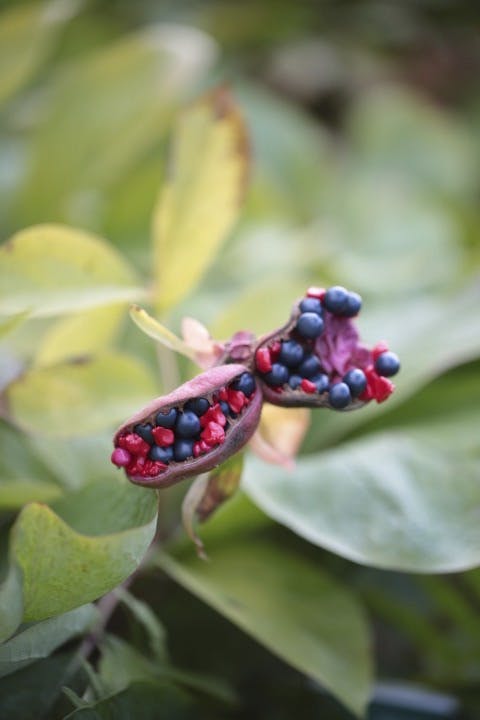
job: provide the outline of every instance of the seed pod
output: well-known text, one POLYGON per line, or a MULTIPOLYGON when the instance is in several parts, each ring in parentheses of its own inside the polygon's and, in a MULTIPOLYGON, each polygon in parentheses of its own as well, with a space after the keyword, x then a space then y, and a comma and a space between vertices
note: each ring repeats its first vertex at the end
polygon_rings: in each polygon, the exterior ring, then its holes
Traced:
POLYGON ((210 471, 244 446, 256 429, 261 414, 262 395, 253 377, 242 364, 229 364, 212 368, 184 384, 168 395, 157 398, 125 422, 117 431, 114 437, 113 463, 124 468, 128 478, 134 483, 148 487, 163 488, 189 477, 210 471))
MULTIPOLYGON (((291 316, 285 326, 261 338, 254 350, 254 363, 252 371, 256 373, 265 400, 273 404, 288 407, 326 407, 341 410, 351 410, 359 408, 373 398, 382 403, 393 391, 394 385, 385 378, 380 378, 374 366, 374 354, 360 342, 359 334, 352 319, 353 315, 359 312, 361 305, 361 297, 338 286, 327 291, 317 288, 312 288, 294 304, 291 316)), ((388 346, 381 344, 382 352, 388 346)))

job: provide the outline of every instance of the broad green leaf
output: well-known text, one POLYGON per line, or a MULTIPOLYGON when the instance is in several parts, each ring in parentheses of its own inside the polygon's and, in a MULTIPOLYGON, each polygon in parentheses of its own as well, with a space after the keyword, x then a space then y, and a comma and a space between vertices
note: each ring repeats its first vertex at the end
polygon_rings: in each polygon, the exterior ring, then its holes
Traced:
POLYGON ((118 585, 135 570, 145 553, 154 535, 156 523, 156 494, 139 490, 124 481, 116 492, 112 484, 98 483, 95 489, 87 488, 83 494, 74 493, 69 499, 61 500, 58 509, 61 517, 47 506, 34 503, 27 505, 20 514, 13 528, 11 540, 11 554, 21 569, 23 577, 24 621, 41 620, 65 612, 98 598, 118 585))
POLYGON ((147 335, 171 350, 179 353, 190 359, 195 360, 195 354, 194 350, 188 347, 188 345, 167 328, 150 315, 142 308, 137 305, 133 305, 130 309, 130 316, 137 326, 147 335))
POLYGON ((126 720, 178 720, 198 720, 198 710, 192 703, 185 694, 167 682, 158 683, 135 682, 129 687, 116 694, 92 704, 89 708, 80 708, 67 715, 64 720, 126 720))
POLYGON ((58 27, 73 15, 79 3, 65 0, 63 7, 57 2, 22 4, 10 8, 0 15, 0 66, 2 71, 0 77, 0 103, 4 102, 24 85, 38 69, 45 57, 51 45, 58 27))
POLYGON ((174 138, 171 176, 164 183, 154 214, 154 253, 155 295, 158 308, 166 309, 178 302, 194 288, 216 255, 218 250, 235 223, 244 192, 248 167, 248 153, 246 131, 243 120, 226 88, 220 88, 193 105, 180 119, 174 138))
POLYGON ((7 575, 0 587, 0 642, 2 642, 12 634, 20 624, 23 616, 22 587, 22 580, 20 570, 13 562, 8 568, 7 575))
POLYGON ((98 228, 107 204, 109 189, 161 140, 171 120, 174 108, 211 65, 216 53, 215 43, 201 30, 178 25, 160 25, 151 25, 77 57, 73 62, 63 64, 50 85, 46 107, 33 140, 32 155, 22 192, 15 209, 16 225, 23 223, 43 222, 53 217, 69 223, 98 228))
POLYGON ((418 572, 454 572, 480 564, 480 529, 477 510, 480 500, 480 488, 477 481, 480 465, 478 459, 448 438, 448 434, 437 437, 436 429, 420 434, 413 428, 402 431, 375 434, 322 453, 300 459, 294 472, 288 472, 253 460, 248 463, 244 477, 244 487, 248 494, 266 513, 309 541, 357 562, 378 567, 418 572))
POLYGON ((51 365, 74 358, 82 358, 105 350, 109 348, 118 332, 119 326, 125 314, 126 306, 122 304, 96 308, 68 317, 59 319, 45 334, 35 353, 34 363, 39 366, 51 365))
POLYGON ((6 393, 11 416, 25 430, 49 436, 70 437, 86 435, 108 428, 127 417, 157 394, 154 381, 146 367, 134 358, 118 353, 99 356, 89 361, 68 363, 45 368, 32 369, 8 387, 6 393))
POLYGON ((56 617, 31 625, 0 646, 0 677, 10 674, 40 659, 48 657, 56 649, 75 636, 84 632, 97 620, 98 614, 94 605, 88 604, 56 617))
POLYGON ((365 618, 354 597, 326 574, 314 559, 294 550, 269 533, 270 524, 248 505, 243 497, 226 505, 205 527, 204 538, 211 562, 200 562, 194 555, 190 546, 184 544, 159 557, 159 565, 179 583, 197 595, 294 667, 318 681, 358 715, 363 712, 369 695, 371 676, 371 663, 365 618))
POLYGON ((109 695, 120 692, 135 682, 148 681, 153 682, 163 669, 158 666, 158 660, 154 663, 125 641, 113 635, 107 635, 103 640, 100 647, 101 655, 98 671, 101 683, 109 695))
POLYGON ((0 420, 0 482, 29 481, 50 484, 55 480, 55 476, 39 458, 32 448, 26 435, 5 422, 0 420))
POLYGON ((47 316, 83 310, 123 301, 127 302, 142 296, 143 292, 126 260, 102 239, 89 233, 59 225, 39 225, 19 232, 0 247, 0 314, 14 314, 28 311, 32 317, 47 316))

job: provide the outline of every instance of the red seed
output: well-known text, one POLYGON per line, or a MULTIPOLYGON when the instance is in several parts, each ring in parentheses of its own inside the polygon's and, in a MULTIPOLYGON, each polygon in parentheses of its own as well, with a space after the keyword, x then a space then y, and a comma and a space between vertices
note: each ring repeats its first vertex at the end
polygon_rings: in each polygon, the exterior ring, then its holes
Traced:
POLYGON ((393 392, 395 388, 394 384, 387 378, 379 375, 375 383, 375 398, 378 403, 384 402, 393 392))
POLYGON ((228 389, 228 399, 227 401, 234 413, 239 413, 245 405, 245 397, 244 393, 240 391, 236 391, 232 389, 228 389))
MULTIPOLYGON (((272 363, 270 355, 269 349, 265 347, 266 348, 259 348, 256 352, 255 357, 256 367, 261 373, 265 373, 269 372, 272 368, 272 363)), ((220 396, 221 400, 227 399, 220 396)))
POLYGON ((225 437, 225 432, 223 428, 217 423, 213 422, 209 422, 202 432, 201 437, 208 446, 212 446, 224 443, 225 437))
POLYGON ((281 348, 281 343, 278 341, 274 341, 269 347, 270 356, 272 361, 275 362, 278 358, 280 354, 281 348))
POLYGON ((309 287, 306 294, 308 298, 309 297, 316 298, 322 301, 326 291, 324 288, 314 287, 309 287))
POLYGON ((380 341, 373 347, 372 351, 373 361, 375 362, 380 355, 389 350, 389 349, 388 345, 386 341, 380 341))
POLYGON ((228 392, 226 388, 223 388, 219 391, 218 396, 218 400, 225 401, 229 400, 228 399, 228 392))
POLYGON ((124 467, 128 466, 132 459, 132 457, 129 451, 123 448, 117 447, 112 453, 111 458, 111 462, 118 467, 124 467))
POLYGON ((200 423, 202 427, 206 427, 209 422, 215 422, 224 427, 226 423, 226 418, 224 414, 221 409, 220 405, 217 403, 210 407, 209 409, 204 415, 200 417, 200 423))
POLYGON ((164 428, 159 426, 152 429, 152 434, 154 438, 157 445, 161 447, 165 447, 172 444, 175 438, 174 433, 171 429, 164 428))
POLYGON ((167 465, 158 461, 147 460, 144 466, 141 474, 145 477, 155 477, 166 469, 167 469, 167 465))
POLYGON ((304 378, 301 382, 300 386, 303 391, 307 393, 312 394, 316 392, 317 390, 316 385, 308 379, 304 378))
POLYGON ((128 451, 135 456, 145 457, 150 449, 149 444, 143 440, 140 436, 135 433, 128 433, 128 434, 121 436, 118 441, 118 446, 123 449, 128 451))

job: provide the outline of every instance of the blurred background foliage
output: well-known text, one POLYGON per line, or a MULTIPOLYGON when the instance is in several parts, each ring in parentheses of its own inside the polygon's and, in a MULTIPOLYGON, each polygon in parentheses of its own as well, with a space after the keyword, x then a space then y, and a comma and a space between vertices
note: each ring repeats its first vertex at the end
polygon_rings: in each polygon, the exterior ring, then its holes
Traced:
POLYGON ((478 717, 480 710, 480 593, 479 468, 479 259, 480 124, 478 8, 466 1, 231 1, 181 2, 74 0, 30 3, 3 0, 0 21, 0 239, 37 223, 64 223, 105 237, 129 262, 114 254, 104 261, 107 278, 126 286, 125 294, 35 317, 35 310, 8 306, 14 290, 2 277, 0 373, 5 420, 0 425, 2 584, 0 621, 5 637, 26 621, 0 650, 0 716, 22 718, 255 718, 351 718, 369 698, 373 664, 377 679, 368 716, 373 720, 478 717), (152 213, 168 167, 167 147, 182 108, 205 91, 224 81, 231 86, 251 135, 252 169, 244 210, 199 284, 163 313, 162 321, 177 332, 184 314, 199 318, 221 339, 244 327, 262 333, 285 322, 292 301, 310 284, 342 283, 361 292, 365 302, 360 325, 367 342, 384 333, 404 362, 395 397, 388 404, 345 416, 315 412, 295 477, 249 459, 244 476, 244 491, 202 531, 212 562, 203 567, 178 530, 183 485, 161 494, 159 526, 169 552, 153 558, 121 600, 88 665, 81 637, 90 627, 103 630, 91 601, 131 573, 149 544, 156 523, 154 494, 125 486, 108 462, 111 429, 133 409, 194 371, 191 365, 160 353, 160 371, 154 344, 127 320, 128 300, 147 301, 151 282, 152 213), (9 550, 31 572, 30 590, 8 564, 8 538, 18 510, 31 499, 47 503, 55 512, 23 508, 9 550), (42 536, 62 546, 44 564, 34 551, 42 536), (52 569, 70 579, 60 589, 52 583, 52 569), (77 592, 84 559, 92 563, 77 592))

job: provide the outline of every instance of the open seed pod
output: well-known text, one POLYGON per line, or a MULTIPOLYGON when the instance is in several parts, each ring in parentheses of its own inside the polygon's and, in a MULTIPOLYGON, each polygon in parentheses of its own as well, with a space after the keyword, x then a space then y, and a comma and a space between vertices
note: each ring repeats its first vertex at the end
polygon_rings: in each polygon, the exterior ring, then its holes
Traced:
POLYGON ((114 449, 111 459, 114 464, 124 468, 129 479, 139 485, 158 488, 167 487, 185 478, 209 471, 244 446, 256 429, 261 414, 262 395, 252 374, 241 364, 230 364, 215 367, 199 375, 167 395, 154 400, 124 423, 116 432, 114 438, 114 449))
POLYGON ((353 320, 361 308, 361 297, 340 287, 333 287, 326 291, 320 288, 310 288, 305 295, 294 304, 290 319, 284 327, 261 338, 255 349, 253 370, 258 378, 265 400, 276 405, 286 406, 327 407, 340 410, 351 410, 359 408, 372 399, 382 402, 394 391, 394 385, 387 377, 396 373, 400 367, 398 359, 383 342, 370 350, 360 342, 359 334, 353 320))

